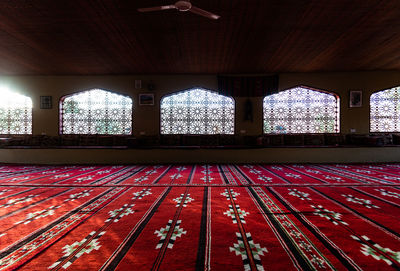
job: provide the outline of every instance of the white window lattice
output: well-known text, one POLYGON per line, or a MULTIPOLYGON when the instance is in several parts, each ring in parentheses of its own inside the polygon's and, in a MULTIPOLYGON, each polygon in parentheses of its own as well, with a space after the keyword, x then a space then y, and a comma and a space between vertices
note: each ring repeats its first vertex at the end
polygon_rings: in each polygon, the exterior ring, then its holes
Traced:
POLYGON ((370 98, 370 132, 400 132, 400 87, 393 88, 377 92, 372 94, 370 98))
POLYGON ((93 89, 66 96, 60 101, 61 121, 61 134, 103 134, 124 135, 128 135, 132 133, 132 99, 128 97, 99 89, 93 89))
POLYGON ((233 98, 225 96, 204 89, 194 88, 164 97, 161 101, 161 134, 234 134, 234 118, 235 104, 233 98))
POLYGON ((287 90, 275 94, 264 97, 263 105, 264 133, 338 133, 340 129, 339 126, 339 99, 336 95, 315 90, 303 87, 298 87, 287 90))
POLYGON ((15 93, 7 89, 0 89, 0 134, 32 134, 32 101, 29 97, 15 93))

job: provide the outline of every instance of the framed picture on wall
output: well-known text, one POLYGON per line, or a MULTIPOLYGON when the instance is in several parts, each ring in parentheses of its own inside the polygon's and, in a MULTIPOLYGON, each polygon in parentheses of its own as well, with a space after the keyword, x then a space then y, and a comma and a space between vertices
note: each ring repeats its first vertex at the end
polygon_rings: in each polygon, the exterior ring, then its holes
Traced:
POLYGON ((361 107, 362 105, 362 91, 358 90, 353 90, 355 91, 350 91, 349 98, 349 107, 361 107))
POLYGON ((139 105, 154 105, 154 94, 150 93, 145 93, 147 94, 139 94, 139 105))
POLYGON ((52 109, 52 96, 40 96, 40 109, 52 109))

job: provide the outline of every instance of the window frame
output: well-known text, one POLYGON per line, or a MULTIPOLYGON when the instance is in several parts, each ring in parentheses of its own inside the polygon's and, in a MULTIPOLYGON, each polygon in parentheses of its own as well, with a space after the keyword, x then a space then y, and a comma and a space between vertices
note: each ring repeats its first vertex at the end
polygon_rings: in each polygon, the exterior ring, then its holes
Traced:
POLYGON ((134 103, 134 99, 129 95, 121 93, 111 90, 99 87, 94 87, 92 88, 75 91, 71 93, 61 96, 58 103, 58 111, 59 115, 58 122, 59 131, 59 135, 70 135, 91 136, 129 136, 133 135, 133 119, 134 103), (97 89, 114 94, 122 96, 131 100, 132 109, 131 110, 131 129, 129 134, 100 134, 96 133, 92 134, 87 134, 67 133, 63 133, 63 107, 62 105, 65 99, 72 96, 85 92, 93 90, 95 90, 97 89))
POLYGON ((168 93, 164 95, 160 98, 159 109, 159 134, 162 136, 171 136, 175 135, 188 136, 216 136, 223 135, 232 136, 236 134, 236 102, 235 98, 231 96, 221 94, 217 91, 210 89, 202 87, 196 86, 194 86, 189 88, 168 93), (204 90, 205 91, 225 97, 229 99, 233 102, 233 133, 231 134, 226 133, 206 134, 202 134, 182 133, 173 134, 167 133, 162 133, 161 124, 162 124, 161 107, 163 100, 168 97, 196 89, 204 90))
MULTIPOLYGON (((372 134, 383 134, 396 133, 400 133, 400 129, 399 131, 383 131, 385 132, 379 131, 371 131, 371 98, 373 94, 384 91, 389 90, 396 88, 399 88, 399 93, 400 91, 400 85, 396 85, 391 87, 377 90, 372 91, 372 93, 370 93, 368 100, 369 111, 368 112, 368 128, 369 126, 368 132, 372 134)), ((399 126, 400 128, 400 123, 399 126)), ((400 102, 400 99, 399 100, 400 102)))
MULTIPOLYGON (((30 127, 30 131, 27 133, 0 133, 0 136, 4 137, 9 136, 20 136, 33 135, 33 101, 31 97, 29 96, 16 91, 11 90, 7 90, 10 92, 16 95, 23 96, 29 99, 31 104, 30 113, 31 120, 30 127)), ((8 130, 10 130, 10 126, 8 126, 8 130)))
POLYGON ((333 135, 342 133, 341 132, 341 125, 342 121, 341 106, 342 100, 339 94, 335 92, 308 86, 306 85, 296 85, 291 87, 280 90, 278 92, 267 95, 262 98, 262 116, 261 127, 262 135, 320 135, 329 134, 333 135), (269 96, 293 89, 297 89, 295 88, 302 88, 326 94, 332 95, 336 98, 337 108, 338 109, 337 116, 337 132, 324 132, 318 133, 314 132, 300 133, 266 133, 264 129, 264 99, 269 96))

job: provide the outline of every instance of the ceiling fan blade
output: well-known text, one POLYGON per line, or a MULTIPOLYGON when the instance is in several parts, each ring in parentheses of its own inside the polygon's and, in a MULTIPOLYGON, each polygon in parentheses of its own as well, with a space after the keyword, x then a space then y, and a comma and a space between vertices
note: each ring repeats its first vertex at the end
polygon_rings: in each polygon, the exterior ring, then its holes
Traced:
POLYGON ((156 11, 172 9, 176 9, 175 5, 165 5, 163 6, 152 7, 146 8, 138 8, 138 11, 141 12, 147 12, 156 11))
POLYGON ((194 6, 193 5, 189 11, 191 12, 199 15, 202 16, 212 19, 216 20, 220 18, 220 16, 204 10, 194 6))

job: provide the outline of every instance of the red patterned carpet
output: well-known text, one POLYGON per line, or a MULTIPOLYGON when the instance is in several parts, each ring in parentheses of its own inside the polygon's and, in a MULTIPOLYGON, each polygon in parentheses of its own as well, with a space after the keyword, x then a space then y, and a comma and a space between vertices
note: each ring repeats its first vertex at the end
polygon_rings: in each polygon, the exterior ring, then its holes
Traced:
POLYGON ((0 165, 0 270, 185 270, 400 270, 400 164, 357 165, 197 165, 69 166, 22 166, 0 165))

